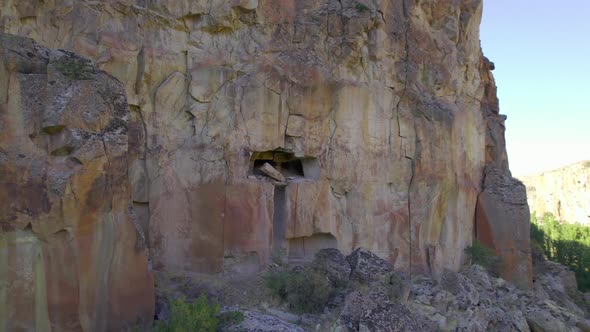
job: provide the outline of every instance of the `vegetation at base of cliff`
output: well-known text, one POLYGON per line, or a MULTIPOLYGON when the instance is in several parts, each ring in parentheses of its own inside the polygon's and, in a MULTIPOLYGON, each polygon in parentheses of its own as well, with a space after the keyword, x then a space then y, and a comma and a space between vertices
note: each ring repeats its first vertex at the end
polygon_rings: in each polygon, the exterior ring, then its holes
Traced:
POLYGON ((220 306, 217 302, 208 300, 205 294, 201 294, 194 302, 188 302, 183 298, 172 300, 170 303, 170 318, 166 321, 160 321, 156 323, 155 331, 160 332, 180 332, 191 331, 214 332, 225 326, 231 326, 240 323, 244 318, 242 313, 238 311, 220 312, 220 306))
POLYGON ((487 269, 491 273, 497 275, 501 266, 501 260, 499 256, 495 256, 493 250, 477 240, 474 240, 473 244, 465 248, 464 250, 467 255, 470 259, 472 264, 476 264, 481 266, 487 269))
POLYGON ((309 313, 320 312, 325 306, 334 289, 326 276, 310 268, 306 268, 302 271, 291 271, 287 270, 271 271, 264 277, 266 285, 271 291, 276 296, 287 303, 292 311, 298 313, 309 313))
POLYGON ((575 273, 579 290, 585 292, 590 291, 590 227, 575 223, 566 223, 558 221, 552 214, 546 213, 542 218, 538 219, 533 215, 531 219, 531 238, 532 246, 538 246, 542 247, 544 255, 548 259, 562 264, 567 266, 575 273))

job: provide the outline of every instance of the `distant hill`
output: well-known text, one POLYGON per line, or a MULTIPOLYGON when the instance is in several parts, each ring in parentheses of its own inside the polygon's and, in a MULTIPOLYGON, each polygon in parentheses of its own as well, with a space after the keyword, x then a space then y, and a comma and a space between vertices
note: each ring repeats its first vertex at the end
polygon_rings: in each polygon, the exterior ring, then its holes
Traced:
POLYGON ((532 212, 541 217, 545 212, 550 212, 558 219, 572 223, 577 222, 583 224, 590 225, 590 161, 583 161, 536 175, 518 177, 526 185, 527 189, 528 203, 532 212))

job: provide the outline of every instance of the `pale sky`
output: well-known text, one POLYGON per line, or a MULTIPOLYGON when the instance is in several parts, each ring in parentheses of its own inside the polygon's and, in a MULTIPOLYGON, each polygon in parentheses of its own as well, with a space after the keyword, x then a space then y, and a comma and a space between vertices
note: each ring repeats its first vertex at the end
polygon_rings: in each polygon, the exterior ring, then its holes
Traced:
POLYGON ((534 174, 583 160, 590 160, 590 0, 485 0, 481 30, 481 43, 484 53, 495 65, 494 75, 497 84, 500 103, 500 113, 508 115, 506 136, 510 167, 514 176, 534 174))

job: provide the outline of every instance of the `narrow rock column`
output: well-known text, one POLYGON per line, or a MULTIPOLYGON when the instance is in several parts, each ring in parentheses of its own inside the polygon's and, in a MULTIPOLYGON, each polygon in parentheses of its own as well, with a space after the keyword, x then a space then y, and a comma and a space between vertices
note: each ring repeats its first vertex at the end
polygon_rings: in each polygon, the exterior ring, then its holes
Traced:
POLYGON ((532 285, 532 265, 530 243, 530 214, 526 196, 526 188, 521 182, 513 178, 509 169, 504 135, 505 129, 504 122, 506 117, 500 114, 496 87, 492 73, 494 66, 488 59, 482 56, 480 67, 481 75, 483 79, 485 92, 481 103, 483 112, 487 125, 486 148, 486 166, 484 170, 484 181, 482 191, 479 195, 476 207, 475 222, 476 238, 485 245, 490 246, 502 260, 499 273, 501 277, 516 284, 521 288, 530 289, 532 285))

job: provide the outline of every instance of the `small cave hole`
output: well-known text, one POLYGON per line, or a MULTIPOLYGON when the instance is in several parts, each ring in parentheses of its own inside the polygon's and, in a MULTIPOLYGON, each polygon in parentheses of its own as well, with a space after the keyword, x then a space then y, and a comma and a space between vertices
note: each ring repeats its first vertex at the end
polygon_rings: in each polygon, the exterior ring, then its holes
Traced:
POLYGON ((275 150, 259 152, 253 152, 250 159, 250 175, 265 176, 265 173, 259 169, 266 163, 267 163, 280 172, 289 180, 304 179, 315 180, 319 179, 320 166, 317 158, 309 157, 297 157, 291 152, 282 150, 275 150))
POLYGON ((300 159, 295 159, 290 161, 289 161, 282 164, 282 173, 287 177, 305 177, 305 176, 302 163, 300 159))

